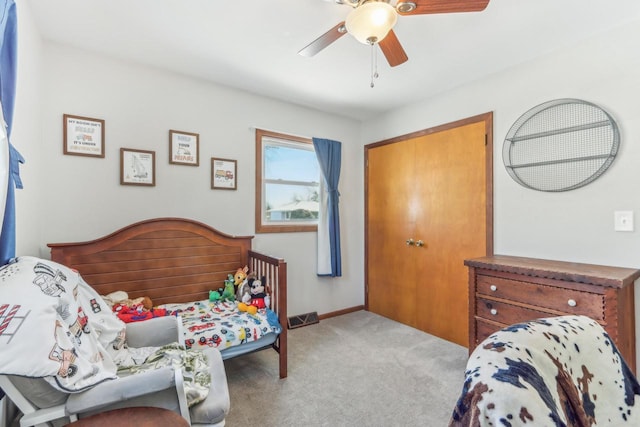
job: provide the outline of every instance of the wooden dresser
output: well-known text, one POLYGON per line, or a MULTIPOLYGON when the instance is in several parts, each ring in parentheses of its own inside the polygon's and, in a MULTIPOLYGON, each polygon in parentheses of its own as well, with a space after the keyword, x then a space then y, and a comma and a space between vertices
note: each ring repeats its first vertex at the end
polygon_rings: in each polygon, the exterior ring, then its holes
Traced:
POLYGON ((599 322, 613 339, 630 368, 635 372, 636 363, 634 288, 634 281, 640 277, 640 270, 605 266, 498 255, 465 260, 465 264, 469 269, 469 352, 493 332, 511 324, 538 318, 570 314, 585 315, 599 322))

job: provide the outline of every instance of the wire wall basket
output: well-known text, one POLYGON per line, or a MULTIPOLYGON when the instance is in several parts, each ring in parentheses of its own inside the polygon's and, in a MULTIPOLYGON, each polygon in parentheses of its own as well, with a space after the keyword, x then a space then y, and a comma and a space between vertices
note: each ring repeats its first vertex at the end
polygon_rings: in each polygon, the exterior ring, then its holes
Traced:
POLYGON ((541 104, 528 111, 514 123, 507 134, 503 146, 503 162, 510 176, 524 187, 541 191, 558 192, 576 189, 592 182, 604 173, 615 159, 620 143, 619 129, 613 118, 605 111, 596 105, 582 100, 572 99, 558 99, 541 104))

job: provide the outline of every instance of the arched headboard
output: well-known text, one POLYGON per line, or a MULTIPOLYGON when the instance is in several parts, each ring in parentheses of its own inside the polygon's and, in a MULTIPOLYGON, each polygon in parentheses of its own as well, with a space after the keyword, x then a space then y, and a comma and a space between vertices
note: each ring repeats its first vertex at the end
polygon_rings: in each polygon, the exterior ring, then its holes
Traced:
POLYGON ((237 268, 248 264, 248 254, 253 236, 230 236, 202 223, 193 220, 176 218, 158 218, 137 222, 93 241, 70 243, 50 243, 52 260, 79 271, 84 279, 99 293, 103 295, 119 290, 127 291, 131 298, 148 295, 156 305, 171 302, 185 302, 208 298, 208 291, 216 288, 223 283, 229 273, 233 273, 237 268))

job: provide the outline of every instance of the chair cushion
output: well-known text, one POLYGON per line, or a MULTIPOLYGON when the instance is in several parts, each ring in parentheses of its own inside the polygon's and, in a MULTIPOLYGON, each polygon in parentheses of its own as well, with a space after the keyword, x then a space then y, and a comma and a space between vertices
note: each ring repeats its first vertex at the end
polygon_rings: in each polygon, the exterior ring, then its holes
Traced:
MULTIPOLYGON (((201 349, 207 356, 210 368, 211 382, 208 396, 204 401, 195 405, 190 408, 191 424, 217 424, 223 421, 228 413, 230 406, 230 402, 226 374, 220 352, 214 348, 201 349)), ((109 405, 108 409, 113 409, 136 406, 146 406, 161 407, 176 412, 180 412, 174 389, 169 389, 152 394, 132 398, 125 401, 109 405)), ((79 417, 83 418, 103 411, 106 409, 103 408, 84 412, 79 417)), ((71 404, 81 397, 72 395, 68 404, 69 411, 79 409, 71 404)))
POLYGON ((69 394, 60 391, 51 386, 48 382, 41 378, 33 378, 10 375, 7 376, 13 384, 20 392, 27 399, 35 406, 39 408, 48 408, 65 403, 69 394))
POLYGON ((190 408, 190 415, 192 424, 215 424, 224 420, 230 408, 230 400, 225 368, 219 351, 214 348, 203 349, 209 361, 211 378, 211 384, 208 396, 203 402, 197 404, 190 408))
POLYGON ((174 316, 168 316, 164 317, 158 317, 139 322, 126 324, 126 341, 129 347, 139 348, 140 347, 159 347, 174 342, 180 342, 180 333, 179 329, 181 325, 179 323, 180 319, 174 316))

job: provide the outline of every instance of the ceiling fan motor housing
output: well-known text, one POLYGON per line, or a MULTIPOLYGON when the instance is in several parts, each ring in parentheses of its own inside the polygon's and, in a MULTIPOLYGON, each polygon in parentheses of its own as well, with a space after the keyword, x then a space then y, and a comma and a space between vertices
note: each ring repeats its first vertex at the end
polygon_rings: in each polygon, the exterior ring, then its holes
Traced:
POLYGON ((374 44, 384 39, 384 38, 394 26, 397 21, 397 14, 392 5, 382 1, 370 1, 360 5, 351 11, 347 17, 345 22, 347 31, 355 37, 360 42, 364 44, 374 44))
POLYGON ((415 10, 416 8, 416 3, 412 2, 401 2, 403 1, 396 3, 396 8, 399 13, 409 13, 415 10))

